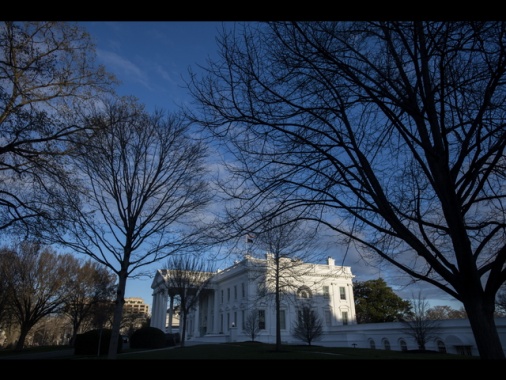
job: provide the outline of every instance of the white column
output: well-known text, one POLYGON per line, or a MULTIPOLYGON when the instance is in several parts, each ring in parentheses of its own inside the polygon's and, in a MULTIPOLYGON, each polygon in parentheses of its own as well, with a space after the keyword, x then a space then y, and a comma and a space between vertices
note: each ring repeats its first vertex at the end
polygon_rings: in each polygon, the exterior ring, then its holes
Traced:
POLYGON ((167 290, 164 285, 163 289, 162 287, 156 288, 153 297, 153 307, 151 321, 150 325, 159 329, 165 332, 166 328, 167 301, 167 290))
POLYGON ((156 290, 155 288, 153 292, 151 316, 150 326, 153 327, 159 328, 159 317, 158 312, 159 308, 158 299, 157 294, 158 296, 158 287, 156 290))
POLYGON ((169 328, 169 332, 172 332, 173 316, 174 311, 173 307, 174 301, 174 296, 170 296, 169 309, 168 308, 169 316, 169 322, 168 324, 169 328))
POLYGON ((160 308, 158 293, 158 288, 154 290, 153 295, 153 304, 151 312, 151 327, 161 328, 160 327, 160 316, 159 312, 160 308))
POLYGON ((193 319, 194 323, 193 324, 193 329, 192 336, 195 337, 199 337, 200 335, 199 328, 200 330, 200 302, 198 301, 197 300, 195 310, 193 314, 194 318, 193 319))
POLYGON ((215 289, 214 292, 214 311, 213 322, 212 333, 215 334, 219 333, 220 325, 220 309, 219 305, 221 301, 220 289, 219 291, 215 289))

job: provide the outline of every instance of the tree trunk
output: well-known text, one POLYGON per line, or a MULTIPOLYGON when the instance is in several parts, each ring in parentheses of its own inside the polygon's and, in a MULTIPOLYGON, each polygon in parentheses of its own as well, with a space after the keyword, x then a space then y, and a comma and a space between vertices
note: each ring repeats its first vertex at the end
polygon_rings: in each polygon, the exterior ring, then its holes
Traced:
POLYGON ((29 331, 30 330, 23 326, 21 326, 20 336, 19 337, 17 343, 16 341, 16 345, 15 349, 17 350, 21 350, 24 348, 24 344, 28 333, 29 331))
POLYGON ((186 327, 186 320, 187 322, 186 312, 184 312, 182 320, 182 330, 180 340, 180 347, 184 347, 185 345, 186 327))
POLYGON ((473 332, 479 354, 481 359, 502 360, 506 359, 502 346, 498 332, 495 324, 494 313, 494 309, 493 305, 483 305, 487 301, 478 302, 474 299, 471 299, 464 303, 464 306, 467 313, 471 328, 473 332))
POLYGON ((115 304, 111 336, 110 345, 109 343, 108 359, 116 359, 117 355, 120 330, 122 318, 124 301, 124 297, 126 286, 127 276, 119 274, 118 278, 119 282, 117 290, 116 304, 115 304))

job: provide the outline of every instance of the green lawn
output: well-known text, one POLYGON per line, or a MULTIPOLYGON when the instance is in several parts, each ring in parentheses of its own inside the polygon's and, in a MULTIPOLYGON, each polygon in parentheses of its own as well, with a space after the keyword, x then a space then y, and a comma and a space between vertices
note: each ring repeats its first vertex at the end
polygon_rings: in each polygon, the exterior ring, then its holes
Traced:
POLYGON ((245 342, 241 343, 207 344, 185 347, 179 347, 168 350, 162 350, 143 353, 134 353, 130 354, 126 353, 120 356, 119 359, 210 359, 218 360, 223 359, 229 360, 234 359, 242 360, 246 359, 275 360, 298 360, 302 359, 335 360, 364 359, 461 359, 469 359, 469 357, 463 357, 455 355, 446 355, 435 353, 428 354, 412 353, 393 351, 350 348, 334 348, 315 346, 303 346, 285 345, 277 352, 274 345, 250 342, 245 342))
MULTIPOLYGON (((126 350, 117 356, 118 360, 239 360, 362 360, 369 360, 373 359, 382 360, 475 360, 480 358, 474 357, 435 353, 416 353, 356 348, 345 348, 313 346, 283 345, 280 351, 276 351, 274 345, 255 342, 240 342, 236 343, 202 344, 179 347, 174 347, 152 350, 126 350)), ((6 358, 10 355, 19 355, 25 353, 43 351, 49 348, 42 348, 27 349, 20 352, 13 352, 9 350, 0 350, 0 357, 6 358)), ((106 357, 68 355, 57 359, 76 360, 104 360, 106 357)), ((68 348, 59 346, 59 349, 68 348)))
POLYGON ((280 352, 275 350, 275 345, 255 342, 242 342, 238 343, 203 344, 156 350, 126 352, 118 356, 118 360, 141 360, 145 359, 156 360, 185 360, 189 359, 206 360, 300 360, 334 360, 387 359, 408 359, 425 360, 430 359, 443 360, 460 359, 471 360, 476 358, 465 356, 434 353, 409 353, 403 352, 353 348, 342 348, 314 346, 282 345, 280 352))

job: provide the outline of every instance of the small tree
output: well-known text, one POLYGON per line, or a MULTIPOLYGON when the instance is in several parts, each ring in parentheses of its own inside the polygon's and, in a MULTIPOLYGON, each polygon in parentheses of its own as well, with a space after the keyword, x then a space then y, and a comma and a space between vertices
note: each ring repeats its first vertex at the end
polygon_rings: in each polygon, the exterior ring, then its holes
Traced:
POLYGON ((57 255, 52 249, 28 242, 22 242, 10 248, 0 248, 1 253, 7 265, 4 269, 7 276, 7 285, 11 296, 8 307, 13 319, 19 326, 19 337, 16 344, 18 350, 24 348, 26 338, 34 326, 45 317, 60 312, 65 304, 67 294, 65 286, 74 257, 70 255, 57 255))
POLYGON ((105 267, 100 264, 89 259, 82 263, 75 259, 74 268, 69 274, 69 278, 66 287, 68 291, 64 308, 64 312, 70 320, 73 328, 72 336, 69 345, 74 346, 75 340, 83 322, 89 319, 99 303, 108 301, 112 303, 114 298, 115 282, 115 276, 105 267))
POLYGON ((310 346, 314 340, 316 340, 320 338, 323 332, 323 324, 319 316, 309 305, 305 305, 300 309, 298 313, 298 317, 292 330, 292 335, 296 338, 304 341, 310 346))
POLYGON ((377 279, 360 282, 356 282, 353 289, 354 295, 357 323, 375 323, 392 322, 402 320, 404 315, 410 313, 410 303, 399 297, 387 284, 381 277, 377 279))
POLYGON ((255 339, 260 331, 259 318, 258 310, 254 309, 249 312, 246 317, 243 328, 246 333, 250 336, 251 340, 251 341, 255 341, 255 339))
POLYGON ((121 323, 121 327, 120 332, 121 330, 122 335, 126 335, 131 336, 133 332, 143 327, 149 327, 149 323, 146 322, 148 318, 145 312, 124 311, 123 318, 121 323))
POLYGON ((65 200, 65 220, 60 223, 67 229, 65 234, 55 233, 56 229, 51 226, 46 227, 47 237, 51 242, 65 246, 80 254, 87 255, 108 268, 117 275, 116 299, 108 359, 116 359, 124 302, 124 296, 128 278, 146 275, 145 268, 174 254, 193 252, 200 246, 199 222, 202 211, 213 198, 206 179, 208 169, 204 162, 207 157, 207 146, 192 136, 189 124, 179 115, 157 111, 151 114, 134 98, 124 98, 117 102, 111 101, 88 120, 91 125, 101 126, 101 131, 92 137, 81 133, 72 156, 74 168, 81 193, 78 200, 71 193, 65 200))
POLYGON ((463 319, 467 318, 466 312, 463 308, 456 310, 449 306, 445 305, 443 306, 435 306, 429 309, 428 309, 427 313, 428 319, 433 320, 459 319, 463 319))
POLYGON ((255 236, 249 236, 250 242, 249 254, 255 249, 266 253, 265 270, 258 272, 258 278, 261 282, 263 291, 258 294, 263 302, 274 302, 275 308, 275 319, 276 336, 275 347, 276 351, 281 350, 281 328, 280 313, 282 301, 289 302, 300 285, 299 279, 313 272, 313 267, 306 264, 306 262, 318 261, 323 255, 319 245, 319 229, 314 225, 299 219, 299 215, 289 213, 272 217, 269 211, 252 213, 250 221, 243 230, 253 229, 255 236))
POLYGON ((413 310, 411 314, 407 315, 406 319, 402 322, 407 328, 407 334, 413 337, 416 341, 420 350, 426 350, 426 343, 436 338, 437 334, 440 330, 440 324, 439 320, 433 320, 429 319, 429 304, 419 292, 417 297, 414 297, 412 304, 413 310))

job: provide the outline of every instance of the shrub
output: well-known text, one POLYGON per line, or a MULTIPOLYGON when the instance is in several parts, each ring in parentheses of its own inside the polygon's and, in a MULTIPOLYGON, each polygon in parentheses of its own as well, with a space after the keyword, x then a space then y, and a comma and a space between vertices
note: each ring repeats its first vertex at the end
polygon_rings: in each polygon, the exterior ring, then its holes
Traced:
MULTIPOLYGON (((94 330, 91 330, 82 334, 77 334, 74 349, 74 355, 98 355, 105 355, 108 353, 110 340, 112 332, 110 329, 98 329, 94 330)), ((118 348, 117 352, 121 353, 123 345, 121 335, 118 338, 118 348)))
POLYGON ((167 333, 166 335, 165 333, 166 339, 166 346, 175 346, 175 345, 180 343, 180 334, 178 333, 167 333))
POLYGON ((157 328, 151 327, 145 327, 135 331, 130 338, 130 348, 145 348, 149 349, 162 348, 166 346, 166 338, 165 333, 161 330, 157 328))

